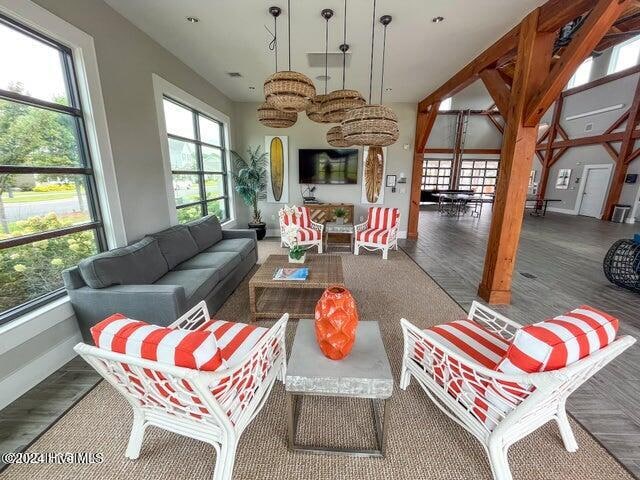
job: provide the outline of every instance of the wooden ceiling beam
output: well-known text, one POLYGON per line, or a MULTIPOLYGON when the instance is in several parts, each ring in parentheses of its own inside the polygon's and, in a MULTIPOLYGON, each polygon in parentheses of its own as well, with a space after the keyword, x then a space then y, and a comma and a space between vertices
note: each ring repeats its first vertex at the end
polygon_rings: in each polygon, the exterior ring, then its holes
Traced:
POLYGON ((554 32, 576 18, 594 8, 598 0, 551 0, 540 7, 540 20, 538 26, 538 31, 550 32, 554 32))
POLYGON ((554 66, 539 90, 527 107, 527 113, 525 119, 525 126, 536 126, 544 114, 561 93, 580 64, 590 55, 606 33, 620 16, 631 4, 632 0, 599 0, 582 26, 554 66))
POLYGON ((511 91, 510 86, 507 86, 502 77, 497 69, 487 69, 479 73, 480 77, 489 93, 494 101, 498 110, 505 119, 507 118, 511 91))

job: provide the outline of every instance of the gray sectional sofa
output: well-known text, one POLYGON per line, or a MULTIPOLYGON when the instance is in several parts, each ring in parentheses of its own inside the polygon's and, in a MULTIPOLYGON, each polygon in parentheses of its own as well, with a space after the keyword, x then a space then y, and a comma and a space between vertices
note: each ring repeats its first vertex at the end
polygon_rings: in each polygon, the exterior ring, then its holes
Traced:
POLYGON ((216 216, 208 216, 184 225, 180 225, 152 234, 129 246, 108 251, 83 260, 78 266, 63 272, 63 278, 83 336, 86 341, 90 339, 89 328, 110 315, 118 312, 133 318, 159 325, 167 325, 201 300, 205 300, 211 313, 216 312, 245 276, 257 262, 257 244, 256 233, 252 230, 223 230, 216 216))

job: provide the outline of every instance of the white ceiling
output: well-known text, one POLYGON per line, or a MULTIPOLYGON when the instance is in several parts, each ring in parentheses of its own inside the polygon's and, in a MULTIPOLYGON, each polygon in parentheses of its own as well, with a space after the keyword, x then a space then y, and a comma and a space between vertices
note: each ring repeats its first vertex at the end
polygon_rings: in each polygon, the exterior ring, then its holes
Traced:
MULTIPOLYGON (((263 80, 274 71, 273 53, 266 48, 271 38, 264 26, 273 27, 273 19, 268 13, 268 6, 278 5, 284 10, 278 22, 280 70, 286 68, 286 0, 105 0, 111 6, 235 101, 261 101, 263 80), (200 22, 192 25, 184 19, 188 16, 198 17, 200 22), (240 72, 243 78, 230 78, 226 72, 240 72)), ((444 82, 545 0, 378 0, 376 18, 384 14, 392 14, 393 20, 388 29, 385 74, 385 88, 392 88, 384 96, 384 102, 413 102, 421 99, 444 82), (431 20, 435 16, 445 16, 445 22, 434 24, 431 20)), ((337 52, 342 40, 343 0, 293 0, 292 5, 292 69, 303 72, 313 79, 320 93, 325 89, 323 83, 315 78, 325 72, 323 67, 308 67, 306 53, 324 52, 324 20, 319 16, 322 8, 332 8, 335 14, 329 25, 329 50, 337 52)), ((348 0, 347 42, 351 45, 352 58, 346 74, 348 88, 356 88, 368 97, 372 0, 348 0)), ((376 55, 374 61, 374 102, 380 98, 380 57, 383 27, 376 21, 376 55)), ((329 90, 341 88, 341 69, 329 68, 329 90)))

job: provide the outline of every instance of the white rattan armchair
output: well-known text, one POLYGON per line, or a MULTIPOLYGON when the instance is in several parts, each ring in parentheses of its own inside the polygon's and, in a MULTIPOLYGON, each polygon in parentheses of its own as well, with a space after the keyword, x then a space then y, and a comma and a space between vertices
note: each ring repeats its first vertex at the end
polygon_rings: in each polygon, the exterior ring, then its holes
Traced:
POLYGON ((398 250, 398 226, 400 219, 400 214, 398 209, 393 209, 381 207, 369 207, 368 217, 366 221, 362 223, 354 225, 354 254, 359 255, 360 248, 370 251, 381 250, 383 259, 388 259, 388 250, 393 249, 398 250), (377 211, 392 211, 392 218, 387 227, 383 226, 384 221, 377 211))
MULTIPOLYGON (((146 427, 150 425, 212 444, 217 454, 213 480, 228 480, 232 478, 236 449, 241 435, 247 426, 261 410, 277 378, 283 381, 286 367, 285 332, 288 317, 286 313, 258 342, 244 358, 235 364, 214 372, 199 371, 164 364, 113 352, 81 343, 75 346, 75 350, 124 396, 133 409, 133 425, 125 456, 130 459, 135 459, 139 456, 146 427)), ((201 302, 169 327, 196 330, 210 318, 205 303, 201 302)))
MULTIPOLYGON (((635 339, 629 336, 621 336, 604 348, 562 369, 547 372, 518 375, 504 374, 478 364, 441 344, 405 319, 401 319, 404 338, 404 351, 399 388, 406 389, 413 377, 436 405, 453 420, 477 438, 485 448, 495 480, 512 480, 507 455, 508 449, 511 445, 550 421, 557 422, 566 451, 575 452, 578 446, 568 420, 565 405, 569 395, 602 368, 634 343, 635 339)), ((509 342, 521 326, 478 302, 474 302, 467 318, 480 324, 509 342)))
POLYGON ((296 244, 310 249, 317 245, 319 255, 323 252, 323 245, 324 225, 313 221, 310 217, 310 210, 306 207, 297 207, 285 207, 279 211, 279 221, 281 240, 281 247, 291 247, 286 230, 292 224, 298 225, 296 244))

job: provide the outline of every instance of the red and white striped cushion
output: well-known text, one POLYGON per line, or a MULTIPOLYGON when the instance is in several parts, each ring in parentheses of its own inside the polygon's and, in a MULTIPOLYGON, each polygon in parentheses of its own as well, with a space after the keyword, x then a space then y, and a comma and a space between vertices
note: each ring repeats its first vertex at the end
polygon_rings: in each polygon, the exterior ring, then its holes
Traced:
POLYGON ((397 226, 399 215, 399 209, 395 208, 379 207, 370 207, 368 213, 367 228, 370 229, 384 229, 382 230, 390 229, 397 226))
POLYGON ((380 244, 387 244, 389 238, 390 230, 386 229, 368 229, 361 231, 357 232, 356 239, 361 242, 373 243, 380 244))
POLYGON ((310 228, 304 228, 300 227, 297 234, 298 241, 304 242, 311 241, 320 240, 321 236, 320 231, 310 228))
POLYGON ((283 212, 283 223, 286 225, 294 224, 306 229, 311 227, 310 215, 308 207, 296 207, 295 210, 298 214, 283 212))
POLYGON ((496 369, 506 373, 530 373, 554 370, 566 367, 610 344, 615 338, 619 324, 617 319, 605 313, 588 306, 583 305, 563 315, 557 316, 552 319, 524 327, 517 332, 505 356, 496 369))
POLYGON ((121 314, 114 314, 91 328, 91 333, 96 346, 103 349, 165 364, 206 371, 215 371, 223 365, 223 359, 215 335, 204 331, 194 331, 166 328, 149 324, 145 322, 131 319, 121 314))

